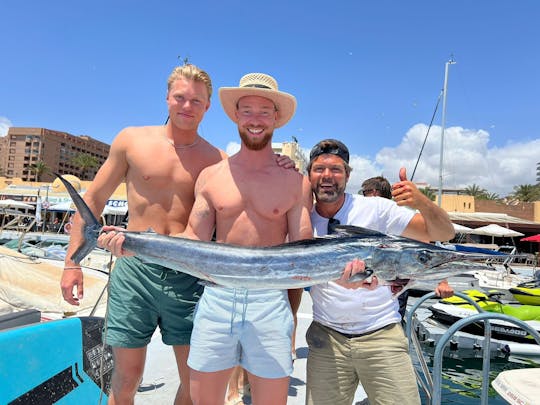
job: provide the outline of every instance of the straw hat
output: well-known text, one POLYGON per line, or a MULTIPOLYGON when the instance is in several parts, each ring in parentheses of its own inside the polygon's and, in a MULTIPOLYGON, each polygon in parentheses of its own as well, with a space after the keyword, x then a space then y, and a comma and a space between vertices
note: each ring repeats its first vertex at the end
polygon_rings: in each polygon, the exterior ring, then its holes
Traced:
POLYGON ((239 83, 239 87, 223 87, 219 89, 219 95, 221 103, 225 112, 233 122, 238 122, 235 113, 239 99, 246 96, 260 96, 271 100, 275 104, 278 114, 275 128, 278 128, 284 125, 291 119, 295 112, 296 106, 296 98, 290 94, 279 91, 277 81, 271 76, 261 73, 249 73, 242 77, 239 83))

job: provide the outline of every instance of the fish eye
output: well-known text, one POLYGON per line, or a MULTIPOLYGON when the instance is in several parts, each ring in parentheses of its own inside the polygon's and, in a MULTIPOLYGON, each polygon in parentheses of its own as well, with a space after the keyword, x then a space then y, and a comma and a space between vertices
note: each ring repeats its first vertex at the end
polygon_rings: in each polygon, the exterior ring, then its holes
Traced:
POLYGON ((420 263, 425 264, 429 262, 431 258, 431 255, 426 251, 420 251, 418 255, 418 259, 420 263))

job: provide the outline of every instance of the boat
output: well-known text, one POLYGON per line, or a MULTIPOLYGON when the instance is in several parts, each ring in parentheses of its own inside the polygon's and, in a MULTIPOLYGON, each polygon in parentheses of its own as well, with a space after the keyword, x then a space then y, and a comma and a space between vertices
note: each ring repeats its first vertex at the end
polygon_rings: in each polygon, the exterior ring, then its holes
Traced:
MULTIPOLYGON (((45 322, 39 322, 8 329, 0 332, 0 404, 43 404, 62 403, 95 404, 107 402, 107 395, 110 389, 110 380, 113 366, 112 349, 102 343, 102 330, 105 320, 100 317, 77 317, 45 322)), ((3 322, 0 316, 0 327, 3 322)))
MULTIPOLYGON (((66 254, 69 241, 69 235, 64 234, 46 233, 25 233, 20 235, 11 235, 11 239, 5 239, 2 246, 12 249, 30 257, 43 259, 43 261, 62 267, 66 254)), ((109 272, 113 265, 115 258, 111 253, 103 249, 95 247, 89 255, 82 260, 80 264, 84 267, 95 269, 95 270, 109 272)))
POLYGON ((0 245, 0 315, 31 309, 40 311, 42 320, 60 319, 67 316, 80 315, 104 315, 106 306, 106 288, 108 281, 108 272, 98 270, 83 266, 83 271, 85 278, 85 297, 78 306, 71 305, 64 301, 60 292, 60 281, 63 269, 63 261, 31 257, 0 245))
POLYGON ((521 283, 516 286, 509 289, 509 291, 517 301, 523 304, 528 305, 535 305, 540 306, 540 280, 536 279, 536 280, 521 283))
POLYGON ((537 381, 540 381, 540 368, 529 368, 525 369, 519 369, 507 370, 500 372, 492 382, 492 386, 508 403, 513 405, 532 404, 539 403, 538 399, 540 396, 540 386, 537 381))
MULTIPOLYGON (((530 326, 534 329, 540 332, 540 307, 528 305, 516 305, 496 303, 482 303, 482 309, 489 312, 500 313, 511 316, 526 322, 530 326)), ((433 318, 446 325, 451 325, 460 320, 468 317, 479 312, 469 304, 459 305, 440 302, 432 305, 428 308, 432 313, 433 318)), ((522 343, 534 343, 534 339, 524 330, 518 326, 512 323, 501 320, 490 320, 492 337, 496 339, 522 343)), ((484 335, 484 322, 478 322, 466 326, 461 330, 476 335, 484 335)))

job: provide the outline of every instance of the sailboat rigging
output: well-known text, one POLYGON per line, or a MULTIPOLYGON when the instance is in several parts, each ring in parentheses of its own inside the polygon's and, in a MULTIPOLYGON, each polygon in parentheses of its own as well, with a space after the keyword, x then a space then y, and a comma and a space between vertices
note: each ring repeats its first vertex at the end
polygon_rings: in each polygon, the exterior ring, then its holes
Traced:
POLYGON ((427 131, 414 168, 410 180, 413 180, 417 167, 423 152, 424 147, 435 117, 441 98, 443 99, 443 107, 441 127, 441 138, 440 155, 439 176, 438 199, 438 205, 441 206, 442 202, 442 198, 443 176, 442 172, 443 166, 444 138, 446 115, 446 101, 448 78, 448 66, 456 63, 452 57, 445 65, 445 74, 443 88, 440 93, 427 131))

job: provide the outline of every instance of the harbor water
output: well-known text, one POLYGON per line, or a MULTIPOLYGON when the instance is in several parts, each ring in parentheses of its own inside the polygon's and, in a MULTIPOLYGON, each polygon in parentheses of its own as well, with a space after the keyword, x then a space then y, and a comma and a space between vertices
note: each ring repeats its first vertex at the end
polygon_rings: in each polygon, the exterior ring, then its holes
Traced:
MULTIPOLYGON (((475 405, 481 403, 483 378, 484 379, 482 351, 467 349, 452 349, 447 345, 442 363, 441 404, 450 404, 475 405)), ((491 354, 489 376, 488 403, 498 405, 509 404, 491 387, 491 383, 501 371, 526 368, 540 368, 540 355, 527 355, 505 354, 496 351, 491 354)), ((432 370, 435 347, 423 344, 419 344, 430 374, 432 370)), ((432 313, 426 308, 438 300, 429 299, 415 311, 419 320, 424 319, 432 313)), ((411 355, 418 375, 423 376, 421 364, 415 352, 411 348, 411 355)), ((422 404, 430 404, 429 398, 420 386, 422 404)), ((415 303, 417 298, 410 297, 408 303, 408 311, 415 303)))
MULTIPOLYGON (((443 363, 441 398, 441 404, 451 404, 476 405, 480 403, 483 374, 482 369, 482 358, 460 358, 457 352, 455 358, 444 358, 443 363)), ((491 365, 489 375, 489 384, 488 401, 490 405, 499 405, 508 404, 491 386, 491 382, 495 379, 500 372, 511 369, 540 367, 540 358, 530 358, 510 356, 507 359, 499 358, 491 359, 491 365)), ((426 395, 420 389, 422 404, 428 404, 429 402, 426 395)), ((424 352, 427 357, 429 368, 431 372, 432 360, 431 354, 424 352)), ((415 365, 418 371, 421 373, 421 368, 416 360, 415 365)))

